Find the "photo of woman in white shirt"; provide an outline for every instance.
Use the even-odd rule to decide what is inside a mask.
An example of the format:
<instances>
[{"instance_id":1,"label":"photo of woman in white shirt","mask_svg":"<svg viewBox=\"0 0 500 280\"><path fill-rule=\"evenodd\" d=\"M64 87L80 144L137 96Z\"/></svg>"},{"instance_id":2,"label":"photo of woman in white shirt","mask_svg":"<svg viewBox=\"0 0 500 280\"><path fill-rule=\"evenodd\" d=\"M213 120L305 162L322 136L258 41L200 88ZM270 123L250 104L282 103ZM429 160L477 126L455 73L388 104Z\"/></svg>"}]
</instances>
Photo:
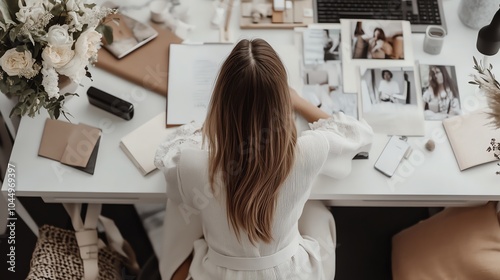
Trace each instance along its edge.
<instances>
[{"instance_id":1,"label":"photo of woman in white shirt","mask_svg":"<svg viewBox=\"0 0 500 280\"><path fill-rule=\"evenodd\" d=\"M395 96L400 94L400 89L399 85L396 81L392 80L393 75L391 71L387 70L383 70L382 73L382 78L383 78L380 82L377 90L378 98L379 96L379 101L384 102L394 102L394 100Z\"/></svg>"}]
</instances>

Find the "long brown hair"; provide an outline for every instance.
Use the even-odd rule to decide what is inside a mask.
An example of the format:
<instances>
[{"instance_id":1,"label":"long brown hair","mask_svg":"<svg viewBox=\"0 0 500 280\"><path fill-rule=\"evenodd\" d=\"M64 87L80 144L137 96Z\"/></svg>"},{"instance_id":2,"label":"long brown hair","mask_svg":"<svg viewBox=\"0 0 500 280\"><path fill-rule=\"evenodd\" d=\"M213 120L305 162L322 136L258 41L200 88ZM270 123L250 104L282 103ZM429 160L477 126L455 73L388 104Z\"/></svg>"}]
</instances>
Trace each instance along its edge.
<instances>
[{"instance_id":1,"label":"long brown hair","mask_svg":"<svg viewBox=\"0 0 500 280\"><path fill-rule=\"evenodd\" d=\"M439 65L432 65L434 66L430 66L429 73L429 83L433 91L434 96L438 98L439 90L439 85L436 80L436 76L433 70L434 69L438 69L441 73L443 77L443 86L446 91L450 90L455 98L458 97L458 90L454 82L450 76L445 66Z\"/></svg>"},{"instance_id":2,"label":"long brown hair","mask_svg":"<svg viewBox=\"0 0 500 280\"><path fill-rule=\"evenodd\" d=\"M240 239L240 230L244 230L252 243L261 240L268 243L273 239L271 230L278 194L281 186L289 174L294 162L294 153L297 135L292 116L293 112L285 68L277 54L267 42L261 39L245 40L238 42L223 64L217 78L203 130L204 142L208 144L209 156L209 174L211 186L214 191L216 176L220 178L226 194L226 207L228 219L239 241Z\"/></svg>"}]
</instances>

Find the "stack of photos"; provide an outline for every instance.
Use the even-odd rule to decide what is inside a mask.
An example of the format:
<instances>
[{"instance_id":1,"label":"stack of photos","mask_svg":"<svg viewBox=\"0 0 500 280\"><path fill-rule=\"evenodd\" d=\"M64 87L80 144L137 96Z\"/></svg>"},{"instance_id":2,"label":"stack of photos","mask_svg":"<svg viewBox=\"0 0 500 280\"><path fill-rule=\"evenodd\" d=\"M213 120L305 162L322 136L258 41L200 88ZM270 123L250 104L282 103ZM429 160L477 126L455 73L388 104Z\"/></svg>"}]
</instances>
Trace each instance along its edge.
<instances>
[{"instance_id":1,"label":"stack of photos","mask_svg":"<svg viewBox=\"0 0 500 280\"><path fill-rule=\"evenodd\" d=\"M421 84L423 106L424 110L424 115L426 120L441 120L453 116L462 114L461 103L458 88L456 74L454 66L434 65L421 64L419 67Z\"/></svg>"},{"instance_id":2,"label":"stack of photos","mask_svg":"<svg viewBox=\"0 0 500 280\"><path fill-rule=\"evenodd\" d=\"M324 28L318 27L305 29L302 36L303 40L303 62L301 66L301 76L303 80L302 96L309 101L327 113L332 114L338 112L342 112L355 118L358 118L358 109L357 94L353 93L344 93L342 77L341 48L341 42L340 25L335 27L329 26Z\"/></svg>"},{"instance_id":3,"label":"stack of photos","mask_svg":"<svg viewBox=\"0 0 500 280\"><path fill-rule=\"evenodd\" d=\"M409 22L405 21L379 20L356 20L341 20L341 32L342 38L348 38L342 42L342 63L344 92L354 93L358 94L358 115L369 123L376 133L392 135L421 136L425 134L425 126L419 75L415 70L411 39L411 27Z\"/></svg>"}]
</instances>

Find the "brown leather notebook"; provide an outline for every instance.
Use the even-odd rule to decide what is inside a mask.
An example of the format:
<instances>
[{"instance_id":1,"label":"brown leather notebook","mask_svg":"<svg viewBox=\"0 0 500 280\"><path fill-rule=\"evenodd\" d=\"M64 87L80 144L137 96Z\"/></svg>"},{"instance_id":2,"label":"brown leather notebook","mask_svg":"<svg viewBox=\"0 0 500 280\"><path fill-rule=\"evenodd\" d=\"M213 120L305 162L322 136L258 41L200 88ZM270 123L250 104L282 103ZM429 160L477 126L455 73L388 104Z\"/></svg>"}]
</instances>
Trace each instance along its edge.
<instances>
[{"instance_id":1,"label":"brown leather notebook","mask_svg":"<svg viewBox=\"0 0 500 280\"><path fill-rule=\"evenodd\" d=\"M116 75L162 95L166 97L168 86L169 45L172 43L181 43L182 39L178 37L166 27L151 22L147 22L158 31L158 36L154 39L121 59L116 59L110 52L103 48L98 51L98 60L96 66Z\"/></svg>"}]
</instances>

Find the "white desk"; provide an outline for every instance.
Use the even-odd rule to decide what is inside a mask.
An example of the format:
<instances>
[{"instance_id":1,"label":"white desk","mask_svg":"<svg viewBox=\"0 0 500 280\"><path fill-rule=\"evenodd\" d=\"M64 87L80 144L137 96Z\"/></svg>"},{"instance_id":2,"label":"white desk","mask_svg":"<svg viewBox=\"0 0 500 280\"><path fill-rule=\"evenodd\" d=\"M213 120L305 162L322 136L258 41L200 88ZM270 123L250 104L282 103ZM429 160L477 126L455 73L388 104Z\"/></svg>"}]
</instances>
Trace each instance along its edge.
<instances>
[{"instance_id":1,"label":"white desk","mask_svg":"<svg viewBox=\"0 0 500 280\"><path fill-rule=\"evenodd\" d=\"M37 154L46 114L34 118L22 118L11 158L17 169L16 196L40 196L47 202L139 203L144 202L157 202L165 200L165 184L163 175L158 170L144 178L118 146L121 138L165 109L165 98L99 69L91 69L94 81L84 80L84 86L79 88L80 97L75 97L67 102L67 109L74 116L73 123L82 122L102 128L103 134L100 145L96 169L93 176L38 156ZM412 156L390 180L372 168L388 137L377 134L371 151L370 160L354 160L352 172L348 178L338 181L325 176L318 177L310 198L326 200L335 205L366 206L376 205L433 206L463 205L471 202L480 203L489 200L500 200L500 178L494 174L498 168L493 163L460 172L440 122L426 122L427 136L432 135L437 144L434 152L428 152L423 148L426 138L413 138L409 140L415 150ZM481 57L475 48L477 30L468 29L459 20L457 14L459 0L444 0L444 6L449 33L440 56L427 55L422 51L423 34L413 34L413 47L415 55L423 63L456 65L460 92L465 112L475 108L474 87L467 84L472 68L472 56ZM135 109L134 118L128 122L88 104L86 90L91 85L133 102ZM196 27L189 37L200 41L218 41L219 31L205 27L211 20L212 0L189 0L193 23ZM238 30L238 19L239 7L238 2L233 6L231 36L233 42L241 37L260 37L269 41L272 45L293 47L293 31L281 30ZM148 8L131 9L129 14L144 18L148 17ZM496 67L500 67L500 55L490 60ZM1 191L6 192L8 186L4 185Z\"/></svg>"}]
</instances>

